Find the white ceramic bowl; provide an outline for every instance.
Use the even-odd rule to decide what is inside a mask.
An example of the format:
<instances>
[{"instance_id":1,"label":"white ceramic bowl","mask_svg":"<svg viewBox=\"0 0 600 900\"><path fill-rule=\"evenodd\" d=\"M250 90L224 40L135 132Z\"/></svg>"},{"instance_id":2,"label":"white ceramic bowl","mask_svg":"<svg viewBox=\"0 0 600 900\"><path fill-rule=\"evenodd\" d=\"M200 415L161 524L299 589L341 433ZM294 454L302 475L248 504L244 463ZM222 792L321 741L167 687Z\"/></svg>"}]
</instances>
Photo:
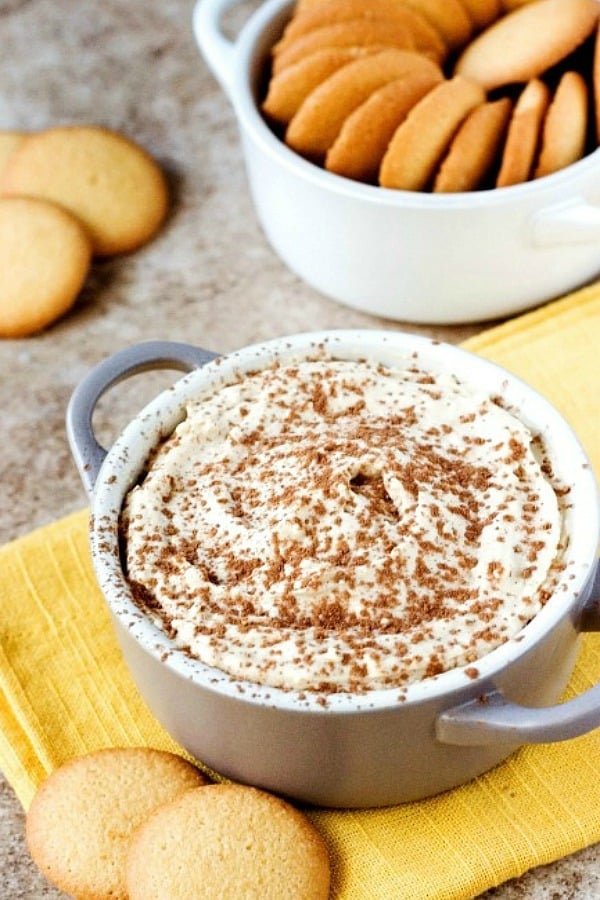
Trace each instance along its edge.
<instances>
[{"instance_id":1,"label":"white ceramic bowl","mask_svg":"<svg viewBox=\"0 0 600 900\"><path fill-rule=\"evenodd\" d=\"M600 725L600 684L567 703L554 706L571 675L582 630L600 630L600 578L594 587L600 526L594 475L576 438L561 416L537 393L499 367L455 347L392 331L342 331L295 336L245 348L211 364L212 354L187 345L153 342L121 351L95 368L75 391L68 410L68 431L73 454L92 499L92 560L126 660L137 686L157 718L184 748L222 774L309 802L332 806L376 806L417 799L458 785L495 765L522 743L562 740ZM463 666L409 686L403 700L394 689L372 691L362 695L334 694L324 709L319 697L242 682L187 656L137 608L122 570L119 541L119 517L125 495L138 479L152 450L184 418L186 402L201 390L222 383L236 373L257 369L273 360L309 352L324 340L340 358L370 357L401 368L418 354L420 365L435 372L452 372L464 381L503 398L543 440L558 478L571 485L566 568L552 598L520 633L478 661L476 679ZM95 438L91 423L96 400L116 381L149 368L169 365L191 372L154 400L129 424L107 454Z\"/></svg>"},{"instance_id":2,"label":"white ceramic bowl","mask_svg":"<svg viewBox=\"0 0 600 900\"><path fill-rule=\"evenodd\" d=\"M557 296L595 277L600 271L600 149L562 171L533 182L495 190L446 195L389 190L362 184L324 171L288 149L267 126L256 105L269 51L291 13L291 0L266 0L246 23L235 43L223 35L221 24L224 11L238 0L198 0L194 13L194 32L203 56L232 103L237 118L250 188L259 219L273 248L290 269L323 294L368 313L399 320L424 323L458 323L507 316Z\"/></svg>"}]
</instances>

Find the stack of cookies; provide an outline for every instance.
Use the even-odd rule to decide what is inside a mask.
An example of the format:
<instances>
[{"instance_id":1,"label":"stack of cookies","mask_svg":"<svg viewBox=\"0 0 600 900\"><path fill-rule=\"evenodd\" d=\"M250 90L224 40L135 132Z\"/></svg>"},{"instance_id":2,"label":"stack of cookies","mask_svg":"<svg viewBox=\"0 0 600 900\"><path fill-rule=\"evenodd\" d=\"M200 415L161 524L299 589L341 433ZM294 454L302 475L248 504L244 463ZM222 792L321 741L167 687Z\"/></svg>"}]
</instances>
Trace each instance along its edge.
<instances>
[{"instance_id":1,"label":"stack of cookies","mask_svg":"<svg viewBox=\"0 0 600 900\"><path fill-rule=\"evenodd\" d=\"M292 17L271 54L269 78L261 109L271 126L293 151L338 175L382 187L415 191L456 192L508 186L547 175L566 167L595 149L600 140L600 41L597 36L600 4L593 0L298 0Z\"/></svg>"},{"instance_id":2,"label":"stack of cookies","mask_svg":"<svg viewBox=\"0 0 600 900\"><path fill-rule=\"evenodd\" d=\"M269 900L291 897L301 900L327 900L331 875L327 849L319 833L303 815L291 805L261 790L232 784L211 784L193 765L177 755L148 748L113 748L96 751L71 760L56 770L40 787L27 813L26 834L31 856L52 884L81 900L214 900L236 900L253 897Z\"/></svg>"},{"instance_id":3,"label":"stack of cookies","mask_svg":"<svg viewBox=\"0 0 600 900\"><path fill-rule=\"evenodd\" d=\"M42 330L70 309L82 287L94 256L109 256L135 250L154 235L165 218L168 200L166 182L160 168L144 149L120 133L96 126L62 126L31 134L12 131L0 132L0 337L18 338Z\"/></svg>"}]
</instances>

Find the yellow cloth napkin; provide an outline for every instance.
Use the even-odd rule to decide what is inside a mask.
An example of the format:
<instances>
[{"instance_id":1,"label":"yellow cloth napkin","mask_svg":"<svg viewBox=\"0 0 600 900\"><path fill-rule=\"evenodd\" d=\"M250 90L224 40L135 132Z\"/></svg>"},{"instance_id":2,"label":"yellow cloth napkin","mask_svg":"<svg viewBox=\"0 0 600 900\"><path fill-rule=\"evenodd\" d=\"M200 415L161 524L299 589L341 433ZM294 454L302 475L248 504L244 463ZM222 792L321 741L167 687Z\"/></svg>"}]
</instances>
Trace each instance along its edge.
<instances>
[{"instance_id":1,"label":"yellow cloth napkin","mask_svg":"<svg viewBox=\"0 0 600 900\"><path fill-rule=\"evenodd\" d=\"M600 840L600 780L596 771L600 752L600 730L561 744L525 747L491 772L462 787L426 801L383 810L355 811L310 811L310 816L328 840L333 864L333 897L337 900L388 900L394 898L449 900L467 899L524 871ZM144 706L124 666L90 564L87 539L87 513L83 511L31 534L0 549L0 765L25 807L44 776L69 757L103 746L140 744L178 750ZM537 311L490 330L465 345L515 372L547 396L574 426L600 474L599 356L600 344L600 282ZM588 634L568 692L579 693L600 679L600 637Z\"/></svg>"}]
</instances>

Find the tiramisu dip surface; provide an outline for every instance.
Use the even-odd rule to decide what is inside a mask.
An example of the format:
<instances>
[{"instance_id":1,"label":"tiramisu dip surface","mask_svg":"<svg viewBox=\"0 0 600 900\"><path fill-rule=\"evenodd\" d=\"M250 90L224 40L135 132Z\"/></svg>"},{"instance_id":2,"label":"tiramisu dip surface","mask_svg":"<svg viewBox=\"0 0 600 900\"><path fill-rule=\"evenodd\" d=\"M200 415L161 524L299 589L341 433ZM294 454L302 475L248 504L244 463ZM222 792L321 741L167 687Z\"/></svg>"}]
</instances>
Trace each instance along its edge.
<instances>
[{"instance_id":1,"label":"tiramisu dip surface","mask_svg":"<svg viewBox=\"0 0 600 900\"><path fill-rule=\"evenodd\" d=\"M560 561L562 518L558 496L540 460L539 440L492 398L467 388L450 376L432 376L414 365L402 370L367 362L315 359L277 365L248 375L189 404L186 418L155 454L142 481L128 494L122 519L128 577L136 600L188 653L236 678L291 690L360 693L371 689L398 687L473 662L516 633L540 610L550 593Z\"/></svg>"}]
</instances>

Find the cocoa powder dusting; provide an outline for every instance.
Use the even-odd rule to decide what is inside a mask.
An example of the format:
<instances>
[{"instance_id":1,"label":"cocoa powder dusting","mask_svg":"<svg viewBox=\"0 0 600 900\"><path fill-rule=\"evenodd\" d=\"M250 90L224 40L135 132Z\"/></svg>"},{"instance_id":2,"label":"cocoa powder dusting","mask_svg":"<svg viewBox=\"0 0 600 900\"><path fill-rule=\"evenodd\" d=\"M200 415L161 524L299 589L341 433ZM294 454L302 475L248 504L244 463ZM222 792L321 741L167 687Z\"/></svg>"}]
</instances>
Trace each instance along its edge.
<instances>
[{"instance_id":1,"label":"cocoa powder dusting","mask_svg":"<svg viewBox=\"0 0 600 900\"><path fill-rule=\"evenodd\" d=\"M404 373L383 366L323 359L259 370L211 398L191 404L186 421L152 458L145 480L130 493L122 522L130 584L135 603L153 615L192 654L243 679L323 694L405 685L412 680L437 676L450 667L469 663L504 640L533 614L534 601L541 605L552 590L536 572L556 555L557 520L539 491L544 475L531 461L524 429L499 408L497 401L469 395L453 378L439 378L413 364ZM507 586L523 594L526 611L506 606ZM468 664L464 674L476 679L479 670Z\"/></svg>"}]
</instances>

